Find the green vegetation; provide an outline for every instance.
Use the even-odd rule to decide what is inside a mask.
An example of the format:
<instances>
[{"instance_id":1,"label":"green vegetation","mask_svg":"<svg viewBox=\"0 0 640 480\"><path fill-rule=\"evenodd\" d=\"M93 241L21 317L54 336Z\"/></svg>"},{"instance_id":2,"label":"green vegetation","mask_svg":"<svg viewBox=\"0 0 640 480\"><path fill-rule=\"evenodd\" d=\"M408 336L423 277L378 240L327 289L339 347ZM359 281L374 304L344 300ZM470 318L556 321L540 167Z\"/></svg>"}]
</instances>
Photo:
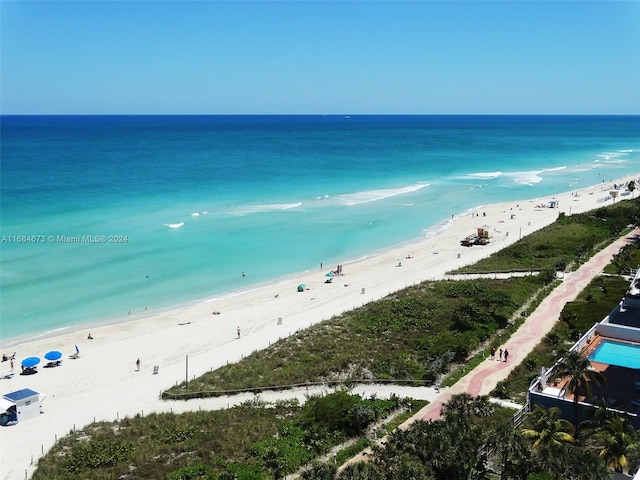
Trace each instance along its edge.
<instances>
[{"instance_id":1,"label":"green vegetation","mask_svg":"<svg viewBox=\"0 0 640 480\"><path fill-rule=\"evenodd\" d=\"M629 281L621 277L599 276L587 285L574 301L566 304L557 323L554 327L524 360L516 367L506 379L498 383L491 395L501 398L509 399L522 404L526 402L526 392L531 381L540 374L540 370L542 366L549 368L569 349L582 333L586 332L596 323L602 320L620 300L629 286ZM640 248L634 244L634 248Z\"/></svg>"},{"instance_id":2,"label":"green vegetation","mask_svg":"<svg viewBox=\"0 0 640 480\"><path fill-rule=\"evenodd\" d=\"M637 202L626 201L581 214L567 216L561 213L556 221L547 227L532 233L510 246L473 265L461 268L454 273L475 273L509 271L560 271L573 264L580 264L592 256L594 250L600 247L602 243L620 234L628 224L639 224L639 212Z\"/></svg>"},{"instance_id":3,"label":"green vegetation","mask_svg":"<svg viewBox=\"0 0 640 480\"><path fill-rule=\"evenodd\" d=\"M540 277L529 276L504 280L489 279L441 282L427 282L406 289L297 333L274 344L266 350L255 352L238 363L225 366L189 382L188 389L184 384L174 387L164 394L166 398L183 398L219 394L226 390L249 389L316 382L339 383L365 380L414 381L431 383L448 370L451 362L465 362L472 351L487 341L496 330L505 328L518 306L523 304L542 286Z\"/></svg>"},{"instance_id":4,"label":"green vegetation","mask_svg":"<svg viewBox=\"0 0 640 480\"><path fill-rule=\"evenodd\" d=\"M576 428L559 421L552 410L529 415L524 426L515 426L510 420L512 412L494 408L484 397L455 396L444 406L442 419L428 423L417 421L407 430L392 430L384 448L374 448L373 461L351 465L338 474L332 457L323 463L323 455L348 440L350 445L337 451L340 462L371 443L361 435L373 424L380 425L383 418L394 418L378 431L389 431L403 419L409 401L393 397L389 400L363 399L340 390L330 395L310 398L303 408L294 401L269 405L256 401L223 411L161 414L90 425L63 438L39 462L33 479L72 479L264 480L279 479L302 468L300 478L333 480L406 478L423 479L609 479L608 467L621 471L640 465L638 437L625 419L599 414ZM364 379L430 383L449 371L456 361L462 371L482 359L486 349L510 335L550 289L556 271L581 262L631 223L638 223L639 203L633 200L575 217L561 218L555 224L516 244L497 261L486 260L470 269L474 271L541 269L541 275L500 281L492 280L425 282L301 332L233 365L229 365L163 394L183 398L215 394L234 389L254 389L317 381L336 384ZM593 281L576 301L566 306L558 325L493 394L521 401L532 377L564 352L579 333L585 331L611 311L629 285L626 279L604 276ZM640 265L638 247L631 246L614 260L617 273ZM460 373L453 373L448 380L455 381Z\"/></svg>"},{"instance_id":5,"label":"green vegetation","mask_svg":"<svg viewBox=\"0 0 640 480\"><path fill-rule=\"evenodd\" d=\"M210 412L200 411L181 414L155 414L112 422L95 423L60 440L47 455L40 460L33 479L55 480L60 479L163 479L178 480L208 478L215 479L238 478L256 480L278 478L295 471L335 446L353 437L359 438L370 425L399 411L406 412L408 403L418 403L414 400L394 397L382 400L374 398L364 399L341 389L331 394L310 397L303 407L295 401L266 404L257 400L230 409Z\"/></svg>"},{"instance_id":6,"label":"green vegetation","mask_svg":"<svg viewBox=\"0 0 640 480\"><path fill-rule=\"evenodd\" d=\"M516 425L503 419L486 397L455 396L444 406L442 419L430 422L415 422L408 430L397 430L388 438L385 447L376 449L369 462L350 465L336 475L324 476L320 466L315 466L314 475L302 478L323 478L339 480L383 479L449 480L453 479L574 480L607 480L611 478L607 466L629 469L640 463L640 438L625 418L595 420L577 432L571 423L560 419L557 410L538 409L527 416L523 425Z\"/></svg>"},{"instance_id":7,"label":"green vegetation","mask_svg":"<svg viewBox=\"0 0 640 480\"><path fill-rule=\"evenodd\" d=\"M634 242L622 248L619 253L615 255L613 261L605 268L604 273L611 274L628 274L632 271L640 268L640 249L637 242Z\"/></svg>"}]
</instances>

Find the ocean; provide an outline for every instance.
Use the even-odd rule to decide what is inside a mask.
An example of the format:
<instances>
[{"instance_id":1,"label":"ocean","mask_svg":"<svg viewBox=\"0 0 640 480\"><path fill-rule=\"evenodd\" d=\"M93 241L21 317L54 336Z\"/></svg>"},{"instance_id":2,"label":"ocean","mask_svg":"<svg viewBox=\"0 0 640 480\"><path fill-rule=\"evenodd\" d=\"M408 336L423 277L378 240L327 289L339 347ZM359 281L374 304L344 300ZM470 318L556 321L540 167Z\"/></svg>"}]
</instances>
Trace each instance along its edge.
<instances>
[{"instance_id":1,"label":"ocean","mask_svg":"<svg viewBox=\"0 0 640 480\"><path fill-rule=\"evenodd\" d=\"M170 308L236 294L291 277L298 272L344 264L398 244L435 234L453 217L491 203L539 197L588 187L640 172L640 116L309 116L0 116L1 141L0 186L0 341L4 347L23 339L96 323L135 318Z\"/></svg>"}]
</instances>

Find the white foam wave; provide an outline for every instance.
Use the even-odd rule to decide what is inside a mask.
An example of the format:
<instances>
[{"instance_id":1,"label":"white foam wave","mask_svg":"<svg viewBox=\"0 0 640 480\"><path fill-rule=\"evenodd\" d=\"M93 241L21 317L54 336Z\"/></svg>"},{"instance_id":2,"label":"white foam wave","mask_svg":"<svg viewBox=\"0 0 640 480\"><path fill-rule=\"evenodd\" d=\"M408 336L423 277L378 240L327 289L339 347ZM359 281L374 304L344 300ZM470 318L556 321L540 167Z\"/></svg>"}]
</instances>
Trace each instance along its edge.
<instances>
[{"instance_id":1,"label":"white foam wave","mask_svg":"<svg viewBox=\"0 0 640 480\"><path fill-rule=\"evenodd\" d=\"M176 229L181 228L184 224L184 222L179 222L181 223L169 224L165 224L165 226L172 229Z\"/></svg>"},{"instance_id":2,"label":"white foam wave","mask_svg":"<svg viewBox=\"0 0 640 480\"><path fill-rule=\"evenodd\" d=\"M198 217L200 214L201 213L195 212L190 214L192 215L190 216L194 217Z\"/></svg>"},{"instance_id":3,"label":"white foam wave","mask_svg":"<svg viewBox=\"0 0 640 480\"><path fill-rule=\"evenodd\" d=\"M563 171L568 168L565 166L558 167L548 168L545 169L528 171L516 172L505 173L504 175L507 177L512 178L514 182L518 184L527 185L531 186L541 182L543 179L541 175L545 173Z\"/></svg>"},{"instance_id":4,"label":"white foam wave","mask_svg":"<svg viewBox=\"0 0 640 480\"><path fill-rule=\"evenodd\" d=\"M488 180L497 178L504 174L500 171L495 171L497 172L483 172L473 173L469 174L462 178L473 179L477 179Z\"/></svg>"},{"instance_id":5,"label":"white foam wave","mask_svg":"<svg viewBox=\"0 0 640 480\"><path fill-rule=\"evenodd\" d=\"M273 204L250 205L242 206L235 206L231 211L232 215L243 216L258 213L262 213L274 211L282 211L297 208L301 206L303 202L294 202L296 203Z\"/></svg>"},{"instance_id":6,"label":"white foam wave","mask_svg":"<svg viewBox=\"0 0 640 480\"><path fill-rule=\"evenodd\" d=\"M509 173L508 176L513 178L514 182L518 184L528 185L531 186L538 183L542 181L542 177L539 175L544 171L539 170L537 171L533 171L517 172Z\"/></svg>"},{"instance_id":7,"label":"white foam wave","mask_svg":"<svg viewBox=\"0 0 640 480\"><path fill-rule=\"evenodd\" d=\"M372 202L381 200L396 196L414 192L426 187L430 186L430 184L420 184L407 186L395 189L385 189L373 190L348 194L338 195L338 199L344 204L349 206Z\"/></svg>"}]
</instances>

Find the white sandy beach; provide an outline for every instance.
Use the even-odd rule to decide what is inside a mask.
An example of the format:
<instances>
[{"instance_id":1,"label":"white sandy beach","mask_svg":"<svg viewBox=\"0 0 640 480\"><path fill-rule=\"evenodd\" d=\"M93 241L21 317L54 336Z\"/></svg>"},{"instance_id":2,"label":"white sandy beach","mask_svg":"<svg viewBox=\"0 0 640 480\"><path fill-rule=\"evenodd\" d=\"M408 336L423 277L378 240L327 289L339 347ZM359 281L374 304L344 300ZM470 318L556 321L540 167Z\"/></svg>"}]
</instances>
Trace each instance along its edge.
<instances>
[{"instance_id":1,"label":"white sandy beach","mask_svg":"<svg viewBox=\"0 0 640 480\"><path fill-rule=\"evenodd\" d=\"M298 330L385 296L390 293L425 280L444 278L446 272L478 260L553 222L560 213L573 214L612 204L612 199L605 200L614 183L625 183L638 175L577 191L556 195L557 208L548 208L550 197L487 206L455 218L435 237L400 246L355 262L343 261L343 273L327 285L325 273L337 266L331 265L291 276L287 282L264 286L246 293L162 313L150 312L134 315L127 322L78 330L60 335L21 343L1 353L16 353L14 378L0 380L0 393L5 394L28 387L45 396L40 417L0 429L0 478L24 478L36 468L32 464L60 438L74 428L78 429L95 420L113 420L142 413L225 407L231 399L210 399L187 402L168 402L157 399L161 391L185 379L188 354L188 376L192 378L226 363L239 361L242 357ZM49 350L60 350L64 354L62 366L44 369L44 358L35 375L20 375L20 360L30 356L42 357ZM485 246L462 247L460 240L476 231L479 226L492 231L491 242ZM0 364L0 375L11 373L9 361ZM80 359L69 359L76 346L80 349ZM297 292L296 286L305 283L308 290ZM632 195L622 195L616 201L630 199ZM140 357L141 371L136 371L136 361ZM429 397L428 389L423 389L424 399ZM159 366L158 374L153 374L154 366ZM90 331L94 340L86 339ZM237 339L237 327L242 335Z\"/></svg>"}]
</instances>

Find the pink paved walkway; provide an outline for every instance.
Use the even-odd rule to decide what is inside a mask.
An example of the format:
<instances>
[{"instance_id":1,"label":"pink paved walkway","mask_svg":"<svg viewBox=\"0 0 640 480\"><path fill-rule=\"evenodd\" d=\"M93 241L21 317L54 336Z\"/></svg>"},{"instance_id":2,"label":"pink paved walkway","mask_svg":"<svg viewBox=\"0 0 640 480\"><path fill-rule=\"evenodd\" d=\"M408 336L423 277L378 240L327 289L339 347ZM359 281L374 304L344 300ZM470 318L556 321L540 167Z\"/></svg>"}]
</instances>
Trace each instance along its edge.
<instances>
[{"instance_id":1,"label":"pink paved walkway","mask_svg":"<svg viewBox=\"0 0 640 480\"><path fill-rule=\"evenodd\" d=\"M525 358L539 342L552 328L558 319L561 311L566 303L575 299L580 291L611 262L612 258L625 245L631 242L637 230L617 240L598 253L576 271L565 275L565 280L548 295L502 348L508 348L509 353L508 362L487 359L450 388L446 388L436 400L423 408L400 427L405 428L418 419L429 420L437 419L440 415L442 405L450 399L452 395L466 392L472 396L485 395L492 391L500 380L505 379L521 360Z\"/></svg>"},{"instance_id":2,"label":"pink paved walkway","mask_svg":"<svg viewBox=\"0 0 640 480\"><path fill-rule=\"evenodd\" d=\"M542 338L553 327L566 303L575 299L580 291L611 262L612 257L625 245L631 242L639 232L635 230L629 234L622 237L596 254L575 272L565 275L565 280L548 295L509 340L505 346L509 351L509 361L505 362L487 359L450 388L445 388L435 400L420 410L412 417L398 427L406 430L415 420L434 420L439 418L442 407L453 395L466 392L473 396L489 394L500 380L505 379L521 360L527 356ZM340 468L341 471L346 465L367 459L372 450L369 447L343 464ZM379 445L386 439L378 439Z\"/></svg>"}]
</instances>

